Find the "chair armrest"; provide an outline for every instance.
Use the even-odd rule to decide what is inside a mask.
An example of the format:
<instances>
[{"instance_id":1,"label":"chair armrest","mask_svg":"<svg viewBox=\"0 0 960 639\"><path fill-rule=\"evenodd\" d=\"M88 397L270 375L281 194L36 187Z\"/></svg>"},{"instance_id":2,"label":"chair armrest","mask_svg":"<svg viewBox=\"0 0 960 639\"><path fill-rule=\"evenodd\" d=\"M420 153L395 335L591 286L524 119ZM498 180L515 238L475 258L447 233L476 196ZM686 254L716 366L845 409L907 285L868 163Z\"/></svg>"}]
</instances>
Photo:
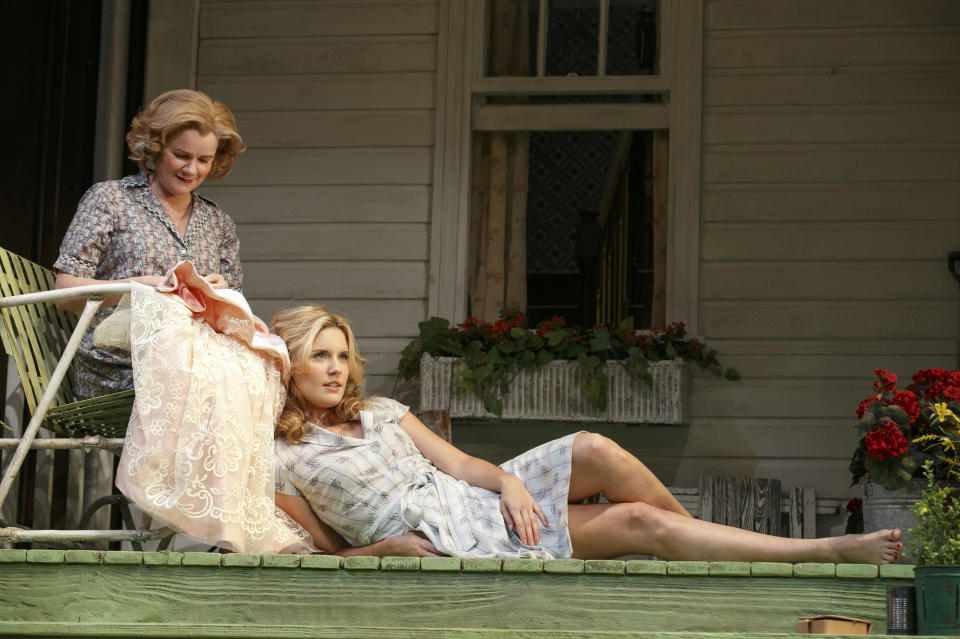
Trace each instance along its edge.
<instances>
[{"instance_id":1,"label":"chair armrest","mask_svg":"<svg viewBox=\"0 0 960 639\"><path fill-rule=\"evenodd\" d=\"M0 308L26 304L47 303L80 297L100 297L113 294L125 294L130 292L132 284L128 282L111 283L79 286L38 292L0 298Z\"/></svg>"}]
</instances>

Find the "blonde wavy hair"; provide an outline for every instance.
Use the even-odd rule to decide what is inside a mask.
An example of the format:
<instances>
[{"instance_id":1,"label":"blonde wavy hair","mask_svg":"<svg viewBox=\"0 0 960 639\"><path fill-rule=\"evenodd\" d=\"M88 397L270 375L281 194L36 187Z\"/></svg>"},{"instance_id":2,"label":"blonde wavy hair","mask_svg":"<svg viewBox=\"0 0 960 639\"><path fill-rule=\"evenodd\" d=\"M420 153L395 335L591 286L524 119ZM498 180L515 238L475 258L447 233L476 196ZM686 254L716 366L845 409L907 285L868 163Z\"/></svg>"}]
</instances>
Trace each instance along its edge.
<instances>
[{"instance_id":1,"label":"blonde wavy hair","mask_svg":"<svg viewBox=\"0 0 960 639\"><path fill-rule=\"evenodd\" d=\"M348 347L348 359L349 373L343 398L339 404L330 410L333 416L342 421L355 420L358 411L366 407L364 371L365 359L360 356L349 321L344 317L330 311L322 306L301 306L279 311L272 319L271 330L284 340L289 350L293 371L307 367L316 336L325 328L338 328L344 333ZM284 437L289 443L300 443L311 426L309 422L316 412L297 386L292 375L288 383L285 404L275 428L275 438Z\"/></svg>"},{"instance_id":2,"label":"blonde wavy hair","mask_svg":"<svg viewBox=\"0 0 960 639\"><path fill-rule=\"evenodd\" d=\"M126 137L131 159L137 162L142 171L153 173L162 150L168 139L185 129L193 129L203 136L213 132L217 140L217 149L208 178L212 180L226 177L232 169L238 155L245 151L246 147L237 130L236 120L228 107L199 91L180 89L166 92L155 98L147 108L134 117Z\"/></svg>"}]
</instances>

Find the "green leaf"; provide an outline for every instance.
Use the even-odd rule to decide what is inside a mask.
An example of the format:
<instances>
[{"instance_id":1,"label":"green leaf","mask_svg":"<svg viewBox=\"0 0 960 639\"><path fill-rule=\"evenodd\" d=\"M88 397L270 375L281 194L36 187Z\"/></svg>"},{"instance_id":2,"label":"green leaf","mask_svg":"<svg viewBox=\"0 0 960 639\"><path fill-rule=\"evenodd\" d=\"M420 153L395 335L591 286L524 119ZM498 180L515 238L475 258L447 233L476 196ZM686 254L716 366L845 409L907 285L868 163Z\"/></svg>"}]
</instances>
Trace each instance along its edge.
<instances>
[{"instance_id":1,"label":"green leaf","mask_svg":"<svg viewBox=\"0 0 960 639\"><path fill-rule=\"evenodd\" d=\"M529 335L528 331L520 327L513 327L510 331L510 336L515 339L523 339Z\"/></svg>"},{"instance_id":2,"label":"green leaf","mask_svg":"<svg viewBox=\"0 0 960 639\"><path fill-rule=\"evenodd\" d=\"M591 351L596 352L605 351L611 349L609 334L605 328L601 328L596 330L595 329L593 336L590 341L590 347Z\"/></svg>"},{"instance_id":3,"label":"green leaf","mask_svg":"<svg viewBox=\"0 0 960 639\"><path fill-rule=\"evenodd\" d=\"M870 479L888 490L896 490L905 486L910 482L915 465L913 459L906 453L898 456L880 460L870 455L865 455L864 460Z\"/></svg>"},{"instance_id":4,"label":"green leaf","mask_svg":"<svg viewBox=\"0 0 960 639\"><path fill-rule=\"evenodd\" d=\"M502 353L508 355L514 352L517 348L517 342L508 342L504 344L497 344L495 349Z\"/></svg>"},{"instance_id":5,"label":"green leaf","mask_svg":"<svg viewBox=\"0 0 960 639\"><path fill-rule=\"evenodd\" d=\"M570 329L556 329L546 332L544 336L546 337L550 346L555 347L559 346L567 339L570 334Z\"/></svg>"},{"instance_id":6,"label":"green leaf","mask_svg":"<svg viewBox=\"0 0 960 639\"><path fill-rule=\"evenodd\" d=\"M483 403L485 410L498 416L502 416L503 410L503 403L501 398L491 395L487 395L484 399Z\"/></svg>"},{"instance_id":7,"label":"green leaf","mask_svg":"<svg viewBox=\"0 0 960 639\"><path fill-rule=\"evenodd\" d=\"M628 316L622 320L618 326L618 330L634 331L634 320L633 316Z\"/></svg>"},{"instance_id":8,"label":"green leaf","mask_svg":"<svg viewBox=\"0 0 960 639\"><path fill-rule=\"evenodd\" d=\"M554 356L550 351L544 349L540 350L536 353L536 366L541 367L554 360Z\"/></svg>"},{"instance_id":9,"label":"green leaf","mask_svg":"<svg viewBox=\"0 0 960 639\"><path fill-rule=\"evenodd\" d=\"M485 383L493 372L494 368L493 363L488 362L474 369L474 374L475 378L478 382Z\"/></svg>"},{"instance_id":10,"label":"green leaf","mask_svg":"<svg viewBox=\"0 0 960 639\"><path fill-rule=\"evenodd\" d=\"M605 375L604 374L594 375L584 381L580 387L581 392L600 410L605 410L607 402L607 389L608 383Z\"/></svg>"},{"instance_id":11,"label":"green leaf","mask_svg":"<svg viewBox=\"0 0 960 639\"><path fill-rule=\"evenodd\" d=\"M582 343L571 343L568 348L565 359L578 359L582 355L588 352L588 347Z\"/></svg>"},{"instance_id":12,"label":"green leaf","mask_svg":"<svg viewBox=\"0 0 960 639\"><path fill-rule=\"evenodd\" d=\"M665 350L667 358L671 360L677 358L677 353L675 348L672 343L668 343Z\"/></svg>"},{"instance_id":13,"label":"green leaf","mask_svg":"<svg viewBox=\"0 0 960 639\"><path fill-rule=\"evenodd\" d=\"M741 375L737 370L733 369L725 369L724 376L726 380L733 381L738 381L742 379Z\"/></svg>"}]
</instances>

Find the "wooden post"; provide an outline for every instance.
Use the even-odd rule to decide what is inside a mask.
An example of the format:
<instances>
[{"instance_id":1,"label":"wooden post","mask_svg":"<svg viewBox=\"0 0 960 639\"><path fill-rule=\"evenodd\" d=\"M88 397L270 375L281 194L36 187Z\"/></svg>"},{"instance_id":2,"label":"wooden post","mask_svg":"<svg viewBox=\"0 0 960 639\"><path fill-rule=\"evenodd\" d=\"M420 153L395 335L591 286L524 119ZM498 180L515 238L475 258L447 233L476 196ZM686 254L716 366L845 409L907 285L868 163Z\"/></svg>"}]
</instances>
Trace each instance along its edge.
<instances>
[{"instance_id":1,"label":"wooden post","mask_svg":"<svg viewBox=\"0 0 960 639\"><path fill-rule=\"evenodd\" d=\"M781 482L777 479L731 478L721 477L701 477L699 481L700 499L699 513L702 520L738 527L743 529L775 535L779 535L781 530L780 517Z\"/></svg>"}]
</instances>

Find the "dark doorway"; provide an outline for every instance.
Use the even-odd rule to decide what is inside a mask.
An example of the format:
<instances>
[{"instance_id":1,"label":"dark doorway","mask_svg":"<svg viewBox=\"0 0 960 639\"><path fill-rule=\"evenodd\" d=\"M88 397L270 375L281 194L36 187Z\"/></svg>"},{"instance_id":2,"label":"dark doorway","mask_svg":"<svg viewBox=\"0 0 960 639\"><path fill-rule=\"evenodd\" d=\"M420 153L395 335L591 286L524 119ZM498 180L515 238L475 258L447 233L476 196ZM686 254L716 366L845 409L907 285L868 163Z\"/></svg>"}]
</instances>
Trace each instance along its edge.
<instances>
[{"instance_id":1,"label":"dark doorway","mask_svg":"<svg viewBox=\"0 0 960 639\"><path fill-rule=\"evenodd\" d=\"M2 109L5 121L0 226L0 245L49 268L56 258L60 242L83 194L94 180L94 154L98 93L102 0L48 0L41 2L10 3L5 7L3 49L5 91ZM131 7L129 78L127 84L129 118L139 106L142 92L147 10L147 0L133 0ZM36 453L30 453L21 473L21 495L32 491L32 459ZM32 524L32 499L21 499L17 523ZM65 484L66 455L55 455L55 483ZM54 498L51 526L62 527L63 506ZM0 352L0 387L6 388L7 357ZM54 495L67 495L63 485L55 487Z\"/></svg>"}]
</instances>

